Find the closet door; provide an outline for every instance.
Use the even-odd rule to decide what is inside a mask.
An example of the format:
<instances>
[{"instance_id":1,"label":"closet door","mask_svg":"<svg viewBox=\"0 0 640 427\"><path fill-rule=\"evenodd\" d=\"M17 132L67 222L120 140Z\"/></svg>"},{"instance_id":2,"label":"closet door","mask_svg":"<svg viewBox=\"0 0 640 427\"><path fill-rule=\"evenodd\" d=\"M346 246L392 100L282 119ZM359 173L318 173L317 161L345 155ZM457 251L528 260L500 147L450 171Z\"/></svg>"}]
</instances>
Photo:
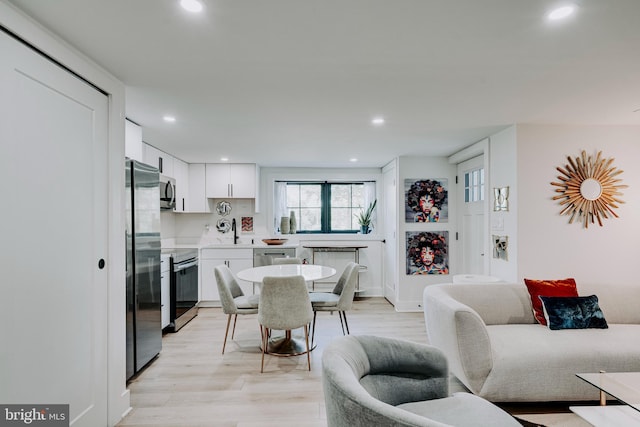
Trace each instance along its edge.
<instances>
[{"instance_id":1,"label":"closet door","mask_svg":"<svg viewBox=\"0 0 640 427\"><path fill-rule=\"evenodd\" d=\"M0 402L19 404L70 404L70 423L74 426L107 425L107 269L104 265L107 255L107 187L108 97L0 30L0 178L4 203L0 223L0 270L3 276L0 291L0 382Z\"/></svg>"}]
</instances>

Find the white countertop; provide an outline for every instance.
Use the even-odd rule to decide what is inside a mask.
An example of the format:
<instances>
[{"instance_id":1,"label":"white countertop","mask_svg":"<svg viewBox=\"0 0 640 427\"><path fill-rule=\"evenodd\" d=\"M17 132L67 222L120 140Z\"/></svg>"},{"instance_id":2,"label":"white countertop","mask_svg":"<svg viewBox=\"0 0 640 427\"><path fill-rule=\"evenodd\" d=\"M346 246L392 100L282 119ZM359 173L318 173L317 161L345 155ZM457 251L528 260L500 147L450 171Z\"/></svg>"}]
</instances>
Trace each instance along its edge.
<instances>
[{"instance_id":1,"label":"white countertop","mask_svg":"<svg viewBox=\"0 0 640 427\"><path fill-rule=\"evenodd\" d=\"M274 248L296 248L300 246L299 244L295 243L279 245L267 245L263 243L241 243L237 244L227 243L213 243L201 244L195 243L191 244L163 242L162 249L234 249Z\"/></svg>"},{"instance_id":2,"label":"white countertop","mask_svg":"<svg viewBox=\"0 0 640 427\"><path fill-rule=\"evenodd\" d=\"M325 236L312 240L308 240L308 235L300 242L300 237L293 234L294 238L282 245L268 245L262 242L262 237L253 237L241 236L241 242L235 245L226 239L219 241L209 238L205 239L191 238L176 238L162 239L161 244L162 249L251 249L258 248L262 249L267 248L300 248L306 246L321 246L325 247L338 246L358 246L363 248L374 241L380 241L380 237L371 235L362 236L357 234L357 239L350 235L336 235L329 238ZM250 243L252 239L255 243Z\"/></svg>"}]
</instances>

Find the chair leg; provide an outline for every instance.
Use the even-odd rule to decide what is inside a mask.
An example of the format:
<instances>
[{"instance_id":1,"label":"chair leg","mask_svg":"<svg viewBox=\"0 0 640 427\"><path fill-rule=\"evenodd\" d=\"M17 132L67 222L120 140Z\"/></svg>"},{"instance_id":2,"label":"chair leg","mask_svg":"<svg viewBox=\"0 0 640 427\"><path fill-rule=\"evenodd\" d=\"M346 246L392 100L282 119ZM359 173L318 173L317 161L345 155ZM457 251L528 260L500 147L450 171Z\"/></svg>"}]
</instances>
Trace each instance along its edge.
<instances>
[{"instance_id":1,"label":"chair leg","mask_svg":"<svg viewBox=\"0 0 640 427\"><path fill-rule=\"evenodd\" d=\"M309 339L309 325L307 324L304 325L305 337L306 349L308 365L308 370L311 371L310 364L310 358Z\"/></svg>"},{"instance_id":2,"label":"chair leg","mask_svg":"<svg viewBox=\"0 0 640 427\"><path fill-rule=\"evenodd\" d=\"M348 335L350 334L347 319L346 312L344 311L342 311L342 316L344 319L344 324L346 328L346 334ZM343 333L344 335L344 330Z\"/></svg>"},{"instance_id":3,"label":"chair leg","mask_svg":"<svg viewBox=\"0 0 640 427\"><path fill-rule=\"evenodd\" d=\"M225 334L222 350L222 354L224 354L229 328L232 315L230 314L229 313L228 317Z\"/></svg>"},{"instance_id":4,"label":"chair leg","mask_svg":"<svg viewBox=\"0 0 640 427\"><path fill-rule=\"evenodd\" d=\"M343 334L344 336L345 334L345 328L342 315L343 313L342 311L338 311L340 321Z\"/></svg>"},{"instance_id":5,"label":"chair leg","mask_svg":"<svg viewBox=\"0 0 640 427\"><path fill-rule=\"evenodd\" d=\"M314 310L314 313L312 327L312 336L311 343L313 347L313 345L315 341L315 335L316 321L317 311Z\"/></svg>"},{"instance_id":6,"label":"chair leg","mask_svg":"<svg viewBox=\"0 0 640 427\"><path fill-rule=\"evenodd\" d=\"M234 339L235 330L236 326L237 318L237 314L234 315L234 320L232 332L232 339Z\"/></svg>"},{"instance_id":7,"label":"chair leg","mask_svg":"<svg viewBox=\"0 0 640 427\"><path fill-rule=\"evenodd\" d=\"M261 373L263 373L264 363L264 356L267 350L267 346L268 340L269 329L265 327L264 329L264 333L262 337L262 352L261 369Z\"/></svg>"}]
</instances>

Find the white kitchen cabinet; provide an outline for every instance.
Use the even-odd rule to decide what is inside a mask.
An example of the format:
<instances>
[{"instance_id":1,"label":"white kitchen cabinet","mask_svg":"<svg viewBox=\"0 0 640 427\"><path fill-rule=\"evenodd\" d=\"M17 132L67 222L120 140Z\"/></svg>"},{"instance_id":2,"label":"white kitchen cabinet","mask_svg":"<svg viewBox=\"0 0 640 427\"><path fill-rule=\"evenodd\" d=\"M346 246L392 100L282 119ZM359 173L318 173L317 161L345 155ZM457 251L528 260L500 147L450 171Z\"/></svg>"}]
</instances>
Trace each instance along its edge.
<instances>
[{"instance_id":1,"label":"white kitchen cabinet","mask_svg":"<svg viewBox=\"0 0 640 427\"><path fill-rule=\"evenodd\" d=\"M206 197L211 198L256 198L257 194L257 188L258 168L256 164L206 164Z\"/></svg>"},{"instance_id":2,"label":"white kitchen cabinet","mask_svg":"<svg viewBox=\"0 0 640 427\"><path fill-rule=\"evenodd\" d=\"M214 270L216 266L223 264L227 265L235 275L242 270L253 267L253 250L249 248L203 248L200 257L201 285L200 306L220 306L220 302ZM249 282L237 280L245 295L251 295L253 292L253 284Z\"/></svg>"},{"instance_id":3,"label":"white kitchen cabinet","mask_svg":"<svg viewBox=\"0 0 640 427\"><path fill-rule=\"evenodd\" d=\"M173 156L158 149L147 143L143 143L143 162L157 168L162 175L174 178L174 160Z\"/></svg>"},{"instance_id":4,"label":"white kitchen cabinet","mask_svg":"<svg viewBox=\"0 0 640 427\"><path fill-rule=\"evenodd\" d=\"M161 255L161 322L161 326L163 329L169 325L170 321L170 255Z\"/></svg>"},{"instance_id":5,"label":"white kitchen cabinet","mask_svg":"<svg viewBox=\"0 0 640 427\"><path fill-rule=\"evenodd\" d=\"M188 194L185 212L200 213L207 213L211 212L206 194L206 180L205 176L206 172L205 164L200 164L194 163L192 164L188 164Z\"/></svg>"},{"instance_id":6,"label":"white kitchen cabinet","mask_svg":"<svg viewBox=\"0 0 640 427\"><path fill-rule=\"evenodd\" d=\"M130 159L139 161L144 162L143 155L142 128L138 125L127 119L125 122L125 156Z\"/></svg>"},{"instance_id":7,"label":"white kitchen cabinet","mask_svg":"<svg viewBox=\"0 0 640 427\"><path fill-rule=\"evenodd\" d=\"M188 212L189 202L189 167L187 163L174 157L174 176L176 183L176 206L174 210L176 212Z\"/></svg>"}]
</instances>

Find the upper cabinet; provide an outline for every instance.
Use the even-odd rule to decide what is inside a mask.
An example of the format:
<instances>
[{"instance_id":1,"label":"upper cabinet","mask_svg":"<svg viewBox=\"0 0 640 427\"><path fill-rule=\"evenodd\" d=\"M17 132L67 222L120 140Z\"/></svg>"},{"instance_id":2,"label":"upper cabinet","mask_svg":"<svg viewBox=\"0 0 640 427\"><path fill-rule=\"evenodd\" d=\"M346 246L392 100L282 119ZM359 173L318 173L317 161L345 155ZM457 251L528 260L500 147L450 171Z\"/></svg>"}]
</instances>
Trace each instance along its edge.
<instances>
[{"instance_id":1,"label":"upper cabinet","mask_svg":"<svg viewBox=\"0 0 640 427\"><path fill-rule=\"evenodd\" d=\"M174 158L173 163L174 176L176 184L175 194L176 200L175 212L189 212L189 173L188 164L180 159Z\"/></svg>"},{"instance_id":2,"label":"upper cabinet","mask_svg":"<svg viewBox=\"0 0 640 427\"><path fill-rule=\"evenodd\" d=\"M144 162L143 156L142 128L138 125L134 123L129 120L125 120L125 156L130 159Z\"/></svg>"},{"instance_id":3,"label":"upper cabinet","mask_svg":"<svg viewBox=\"0 0 640 427\"><path fill-rule=\"evenodd\" d=\"M146 143L143 143L143 162L157 168L162 175L170 177L174 177L174 157Z\"/></svg>"},{"instance_id":4,"label":"upper cabinet","mask_svg":"<svg viewBox=\"0 0 640 427\"><path fill-rule=\"evenodd\" d=\"M205 164L196 164L190 163L188 166L188 177L189 181L188 196L188 203L187 201L185 212L202 213L206 213L211 212L208 199L207 199L205 190L206 186L205 169Z\"/></svg>"},{"instance_id":5,"label":"upper cabinet","mask_svg":"<svg viewBox=\"0 0 640 427\"><path fill-rule=\"evenodd\" d=\"M206 164L206 198L249 198L253 199L257 197L257 181L259 174L257 164Z\"/></svg>"}]
</instances>

